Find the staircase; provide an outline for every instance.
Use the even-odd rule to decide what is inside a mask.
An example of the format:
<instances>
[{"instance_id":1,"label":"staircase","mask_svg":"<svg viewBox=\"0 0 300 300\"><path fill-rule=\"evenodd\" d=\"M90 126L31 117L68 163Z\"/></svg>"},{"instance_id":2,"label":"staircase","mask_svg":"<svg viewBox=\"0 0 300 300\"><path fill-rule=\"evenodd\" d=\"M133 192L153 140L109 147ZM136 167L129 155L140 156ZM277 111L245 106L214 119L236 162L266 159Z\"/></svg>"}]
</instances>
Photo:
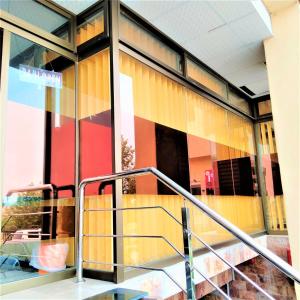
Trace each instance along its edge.
<instances>
[{"instance_id":1,"label":"staircase","mask_svg":"<svg viewBox=\"0 0 300 300\"><path fill-rule=\"evenodd\" d=\"M243 290L244 294L256 296L252 299L268 299L273 300L278 299L278 294L282 293L281 289L282 275L289 277L292 283L300 284L300 273L282 259L269 250L231 223L161 172L151 167L134 170L130 170L114 174L84 179L79 186L79 200L76 207L77 211L77 218L76 227L77 237L76 281L79 288L85 284L83 277L83 263L103 265L114 267L114 273L122 268L129 268L138 270L159 272L169 279L179 291L177 295L168 299L189 299L193 300L203 296L196 285L194 278L200 278L213 290L217 291L222 299L240 299L240 294L235 290ZM87 185L98 182L102 184L111 183L124 178L147 175L153 174L158 180L183 198L180 219L161 205L149 206L102 208L88 209L85 206L85 189ZM185 276L184 281L179 282L173 268L153 266L142 264L126 265L117 261L107 262L83 259L83 237L125 239L159 239L176 252L181 261ZM161 218L171 218L181 230L177 237L183 241L183 249L179 249L166 237L162 235L136 234L115 234L105 235L84 233L83 228L85 212L109 211L115 215L124 211L135 210L144 210L149 211L154 209L162 211ZM259 264L267 263L280 274L271 279L256 268L246 267L238 267L224 255L217 251L190 228L189 206L198 209L204 213L211 219L228 231L239 241L259 255L259 259L264 260ZM227 288L220 288L218 283L201 267L201 263L194 264L192 238L203 245L206 250L211 253L220 264L225 265L233 281ZM85 299L99 300L104 299L142 299L148 296L146 292L118 288ZM276 282L274 290L270 289L269 279ZM286 291L286 297L281 299L290 299L290 291ZM45 189L49 187L45 186L34 188ZM131 286L135 289L136 285Z\"/></svg>"},{"instance_id":2,"label":"staircase","mask_svg":"<svg viewBox=\"0 0 300 300\"><path fill-rule=\"evenodd\" d=\"M255 282L266 290L268 294L269 294L276 299L285 300L292 300L296 299L295 289L292 281L290 280L276 268L260 257L257 257L246 262L238 266L238 268ZM239 276L237 275L235 279L229 283L230 295L235 300L241 300L245 299L249 300L264 299L263 297L259 298L255 289ZM214 292L205 296L202 300L218 300L223 299L218 294Z\"/></svg>"},{"instance_id":3,"label":"staircase","mask_svg":"<svg viewBox=\"0 0 300 300\"><path fill-rule=\"evenodd\" d=\"M231 299L229 287L226 292L216 284L210 278L194 265L193 258L192 237L204 245L206 249L212 252L216 257L230 268L234 279L237 275L245 284L253 289L260 299L266 299L275 300L271 293L268 293L265 287L258 282L252 277L247 275L223 257L212 247L190 229L189 213L189 209L185 203L181 210L182 216L181 221L162 206L119 208L105 209L115 212L120 211L142 209L161 209L178 224L182 227L182 236L184 248L183 253L178 249L164 236L134 235L120 235L114 234L110 235L88 234L83 233L84 212L91 211L103 211L103 209L85 209L84 203L85 197L85 187L89 184L99 182L102 184L106 182L113 182L119 179L152 174L162 183L182 197L191 205L195 206L203 212L209 217L266 260L284 274L299 284L300 282L300 274L282 259L266 248L257 243L254 239L224 218L168 177L153 167L134 170L130 170L110 175L84 179L79 186L79 219L77 231L78 235L77 262L77 283L83 283L83 263L100 264L109 264L101 262L88 260L83 260L83 237L90 237L131 238L159 238L174 250L183 260L185 265L186 285L183 286L175 280L173 275L168 273L164 268L155 268L143 265L128 265L117 263L108 263L113 266L120 268L130 268L151 271L163 272L173 283L179 287L187 299L196 299L196 294L194 278L195 271L202 276L224 299Z\"/></svg>"}]
</instances>

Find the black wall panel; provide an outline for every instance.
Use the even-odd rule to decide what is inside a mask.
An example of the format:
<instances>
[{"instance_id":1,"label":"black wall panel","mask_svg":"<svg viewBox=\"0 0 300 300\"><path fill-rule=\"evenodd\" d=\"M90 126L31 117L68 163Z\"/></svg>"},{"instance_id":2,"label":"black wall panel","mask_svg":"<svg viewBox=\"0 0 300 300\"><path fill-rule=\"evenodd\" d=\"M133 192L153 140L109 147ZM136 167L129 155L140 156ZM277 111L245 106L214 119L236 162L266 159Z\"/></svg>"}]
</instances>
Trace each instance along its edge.
<instances>
[{"instance_id":1,"label":"black wall panel","mask_svg":"<svg viewBox=\"0 0 300 300\"><path fill-rule=\"evenodd\" d=\"M156 152L157 168L166 175L168 176L177 183L189 191L190 189L189 169L188 162L188 158L187 137L186 133L155 123L156 145ZM174 192L172 191L162 183L158 182L158 194L174 194Z\"/></svg>"}]
</instances>

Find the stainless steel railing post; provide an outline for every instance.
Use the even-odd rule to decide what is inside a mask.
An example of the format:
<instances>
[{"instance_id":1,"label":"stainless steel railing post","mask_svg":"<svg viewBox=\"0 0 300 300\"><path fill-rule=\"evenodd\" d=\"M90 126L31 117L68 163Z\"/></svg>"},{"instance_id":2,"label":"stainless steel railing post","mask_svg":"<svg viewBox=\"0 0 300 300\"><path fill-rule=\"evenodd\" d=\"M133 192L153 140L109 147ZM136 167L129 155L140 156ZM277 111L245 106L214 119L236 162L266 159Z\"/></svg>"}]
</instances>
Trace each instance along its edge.
<instances>
[{"instance_id":1,"label":"stainless steel railing post","mask_svg":"<svg viewBox=\"0 0 300 300\"><path fill-rule=\"evenodd\" d=\"M182 207L181 211L182 215L182 222L183 238L184 252L185 268L186 278L187 292L187 296L188 300L194 300L196 299L195 292L194 275L193 258L193 253L191 235L189 216L189 209L186 207Z\"/></svg>"},{"instance_id":2,"label":"stainless steel railing post","mask_svg":"<svg viewBox=\"0 0 300 300\"><path fill-rule=\"evenodd\" d=\"M83 276L83 228L84 208L84 200L85 188L85 184L80 184L79 189L79 194L78 213L79 213L77 226L78 226L77 234L78 234L77 254L76 265L76 272L77 282L82 282L84 281Z\"/></svg>"}]
</instances>

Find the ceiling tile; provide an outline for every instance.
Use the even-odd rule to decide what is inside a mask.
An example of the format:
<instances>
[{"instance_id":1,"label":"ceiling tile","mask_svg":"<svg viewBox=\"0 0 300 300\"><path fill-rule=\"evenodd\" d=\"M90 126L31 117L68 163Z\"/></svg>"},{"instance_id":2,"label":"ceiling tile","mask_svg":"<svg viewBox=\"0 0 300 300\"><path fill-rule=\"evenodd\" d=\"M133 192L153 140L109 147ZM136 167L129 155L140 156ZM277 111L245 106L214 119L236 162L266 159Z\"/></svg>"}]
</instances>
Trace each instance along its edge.
<instances>
[{"instance_id":1,"label":"ceiling tile","mask_svg":"<svg viewBox=\"0 0 300 300\"><path fill-rule=\"evenodd\" d=\"M198 55L197 49L201 48L201 52L205 53L205 57L201 57L201 59L210 60L211 58L223 56L243 46L243 42L239 39L236 36L227 26L223 26L204 34L199 34L197 38L192 40L185 43L185 47L193 53L193 54Z\"/></svg>"},{"instance_id":2,"label":"ceiling tile","mask_svg":"<svg viewBox=\"0 0 300 300\"><path fill-rule=\"evenodd\" d=\"M269 89L268 80L260 80L249 84L247 84L247 88L248 88L256 94L257 96L268 93Z\"/></svg>"},{"instance_id":3,"label":"ceiling tile","mask_svg":"<svg viewBox=\"0 0 300 300\"><path fill-rule=\"evenodd\" d=\"M184 5L180 5L172 10L167 12L153 20L154 24L160 29L176 41L184 42L193 39L201 34L205 34L211 30L220 26L224 24L223 20L211 9L205 1L186 1Z\"/></svg>"},{"instance_id":4,"label":"ceiling tile","mask_svg":"<svg viewBox=\"0 0 300 300\"><path fill-rule=\"evenodd\" d=\"M217 14L220 15L223 20L227 23L228 23L245 16L255 11L251 1L211 1L213 0L207 2L211 8L212 7Z\"/></svg>"},{"instance_id":5,"label":"ceiling tile","mask_svg":"<svg viewBox=\"0 0 300 300\"><path fill-rule=\"evenodd\" d=\"M238 86L241 86L249 84L255 82L260 81L267 80L267 75L266 68L264 64L254 64L256 65L251 65L250 67L243 69L237 72L231 73L230 74L226 73L225 76L232 82Z\"/></svg>"},{"instance_id":6,"label":"ceiling tile","mask_svg":"<svg viewBox=\"0 0 300 300\"><path fill-rule=\"evenodd\" d=\"M254 43L249 45L238 48L234 51L230 51L221 56L212 57L205 62L214 69L217 69L221 75L233 73L247 68L254 64L263 63L265 59L262 43Z\"/></svg>"},{"instance_id":7,"label":"ceiling tile","mask_svg":"<svg viewBox=\"0 0 300 300\"><path fill-rule=\"evenodd\" d=\"M242 40L247 44L259 41L261 41L270 36L270 33L265 24L257 13L256 14L255 12L251 14L232 22L228 25L231 30Z\"/></svg>"},{"instance_id":8,"label":"ceiling tile","mask_svg":"<svg viewBox=\"0 0 300 300\"><path fill-rule=\"evenodd\" d=\"M175 9L185 5L186 1L176 1L172 0L166 1L158 0L160 1L154 0L122 0L120 1L127 5L145 18L150 21L152 21L160 16L162 16L168 13L170 13Z\"/></svg>"}]
</instances>

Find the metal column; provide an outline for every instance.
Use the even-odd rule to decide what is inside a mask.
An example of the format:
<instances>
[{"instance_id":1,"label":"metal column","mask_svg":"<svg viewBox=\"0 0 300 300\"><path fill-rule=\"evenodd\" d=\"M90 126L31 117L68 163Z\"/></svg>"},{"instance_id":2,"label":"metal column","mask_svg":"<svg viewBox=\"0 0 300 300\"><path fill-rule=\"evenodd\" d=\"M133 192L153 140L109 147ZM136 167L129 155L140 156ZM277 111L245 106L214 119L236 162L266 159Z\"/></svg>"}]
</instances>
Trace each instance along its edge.
<instances>
[{"instance_id":1,"label":"metal column","mask_svg":"<svg viewBox=\"0 0 300 300\"><path fill-rule=\"evenodd\" d=\"M186 207L181 208L182 215L183 237L184 246L185 266L186 279L187 291L187 298L190 300L194 300L196 299L195 294L194 275L193 260L193 253L191 236L190 223L189 209Z\"/></svg>"}]
</instances>

